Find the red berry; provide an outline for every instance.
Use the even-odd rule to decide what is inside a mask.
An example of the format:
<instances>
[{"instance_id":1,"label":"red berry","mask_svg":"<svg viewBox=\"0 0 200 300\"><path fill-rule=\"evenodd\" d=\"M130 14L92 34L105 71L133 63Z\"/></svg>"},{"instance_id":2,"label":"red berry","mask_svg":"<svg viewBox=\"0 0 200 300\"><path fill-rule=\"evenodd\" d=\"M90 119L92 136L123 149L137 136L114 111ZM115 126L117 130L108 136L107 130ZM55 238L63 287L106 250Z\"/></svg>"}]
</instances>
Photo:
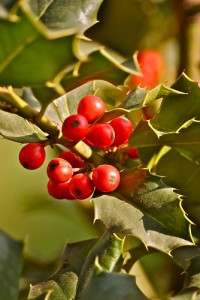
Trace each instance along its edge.
<instances>
[{"instance_id":1,"label":"red berry","mask_svg":"<svg viewBox=\"0 0 200 300\"><path fill-rule=\"evenodd\" d=\"M67 150L63 152L58 155L58 157L62 158L69 162L73 168L80 168L84 166L84 160L82 158L71 151L69 150Z\"/></svg>"},{"instance_id":2,"label":"red berry","mask_svg":"<svg viewBox=\"0 0 200 300\"><path fill-rule=\"evenodd\" d=\"M48 191L49 195L56 199L66 199L70 200L75 199L72 195L69 190L69 184L71 179L68 180L68 181L60 183L57 183L49 179L47 186Z\"/></svg>"},{"instance_id":3,"label":"red berry","mask_svg":"<svg viewBox=\"0 0 200 300\"><path fill-rule=\"evenodd\" d=\"M101 165L94 169L92 176L92 179L96 188L100 191L103 192L110 192L115 190L118 186L120 182L120 174L119 172L114 166L105 164L103 165Z\"/></svg>"},{"instance_id":4,"label":"red berry","mask_svg":"<svg viewBox=\"0 0 200 300\"><path fill-rule=\"evenodd\" d=\"M132 148L131 148L128 150L127 151L128 156L131 158L135 159L139 158L138 151L139 150L135 147L134 147Z\"/></svg>"},{"instance_id":5,"label":"red berry","mask_svg":"<svg viewBox=\"0 0 200 300\"><path fill-rule=\"evenodd\" d=\"M139 85L142 87L153 88L159 81L163 73L164 66L163 65L163 60L159 52L155 50L150 49L146 49L146 50L141 51L138 56L138 61L141 71L142 75L140 76L136 75L132 75L132 80L133 84L135 87Z\"/></svg>"},{"instance_id":6,"label":"red berry","mask_svg":"<svg viewBox=\"0 0 200 300\"><path fill-rule=\"evenodd\" d=\"M133 130L133 128L132 124L130 120L124 117L119 117L114 119L108 123L112 126L115 132L115 138L113 143L112 146L118 146L123 144L126 143L129 137Z\"/></svg>"},{"instance_id":7,"label":"red berry","mask_svg":"<svg viewBox=\"0 0 200 300\"><path fill-rule=\"evenodd\" d=\"M32 170L39 168L43 163L45 159L46 154L45 151L44 146L38 143L32 143L24 146L21 150L19 154L19 160L22 166L27 169Z\"/></svg>"},{"instance_id":8,"label":"red berry","mask_svg":"<svg viewBox=\"0 0 200 300\"><path fill-rule=\"evenodd\" d=\"M64 136L67 140L71 142L75 142L79 141L84 138L87 133L88 129L88 123L87 119L83 116L79 114L75 114L66 118L63 123L62 128L62 132Z\"/></svg>"},{"instance_id":9,"label":"red berry","mask_svg":"<svg viewBox=\"0 0 200 300\"><path fill-rule=\"evenodd\" d=\"M114 130L110 124L106 123L96 123L92 125L89 128L87 136L86 134L86 139L89 143L90 144L94 146L102 149L111 146L114 141L115 137L115 133Z\"/></svg>"},{"instance_id":10,"label":"red berry","mask_svg":"<svg viewBox=\"0 0 200 300\"><path fill-rule=\"evenodd\" d=\"M72 177L73 171L72 166L65 160L61 158L53 158L49 163L47 167L47 174L49 178L53 181L58 183L67 181Z\"/></svg>"},{"instance_id":11,"label":"red berry","mask_svg":"<svg viewBox=\"0 0 200 300\"><path fill-rule=\"evenodd\" d=\"M73 176L70 182L69 189L71 194L77 199L82 200L87 198L91 196L94 190L94 185L91 179L87 174L80 173Z\"/></svg>"},{"instance_id":12,"label":"red berry","mask_svg":"<svg viewBox=\"0 0 200 300\"><path fill-rule=\"evenodd\" d=\"M80 100L77 110L79 114L83 115L88 121L88 123L91 123L98 119L98 118L104 114L105 110L105 105L103 101L98 97L94 95L87 95Z\"/></svg>"}]
</instances>

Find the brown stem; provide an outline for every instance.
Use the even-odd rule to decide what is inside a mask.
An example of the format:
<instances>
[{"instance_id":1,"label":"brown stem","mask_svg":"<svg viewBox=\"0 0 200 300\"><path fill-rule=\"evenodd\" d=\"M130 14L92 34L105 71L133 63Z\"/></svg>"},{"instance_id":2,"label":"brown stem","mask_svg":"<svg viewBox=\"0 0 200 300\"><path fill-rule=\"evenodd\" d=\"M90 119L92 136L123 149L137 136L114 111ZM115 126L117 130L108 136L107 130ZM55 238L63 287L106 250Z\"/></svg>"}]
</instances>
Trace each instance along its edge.
<instances>
[{"instance_id":1,"label":"brown stem","mask_svg":"<svg viewBox=\"0 0 200 300\"><path fill-rule=\"evenodd\" d=\"M179 62L178 75L180 75L184 70L187 74L187 75L196 80L200 80L199 64L200 62L199 58L200 48L200 34L199 30L200 26L200 6L197 0L182 0L178 1L172 0L172 4L174 7L175 12L178 20L179 30L177 38L179 43L180 53L180 58Z\"/></svg>"}]
</instances>

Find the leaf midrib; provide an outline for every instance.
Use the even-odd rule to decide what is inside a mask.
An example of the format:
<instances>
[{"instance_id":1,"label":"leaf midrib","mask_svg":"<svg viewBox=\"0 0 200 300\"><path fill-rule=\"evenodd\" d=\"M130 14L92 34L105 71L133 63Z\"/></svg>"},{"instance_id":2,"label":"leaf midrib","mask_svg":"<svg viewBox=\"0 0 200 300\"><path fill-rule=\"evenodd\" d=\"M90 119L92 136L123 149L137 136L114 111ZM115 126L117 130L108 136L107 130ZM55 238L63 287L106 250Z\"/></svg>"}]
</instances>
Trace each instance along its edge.
<instances>
[{"instance_id":1,"label":"leaf midrib","mask_svg":"<svg viewBox=\"0 0 200 300\"><path fill-rule=\"evenodd\" d=\"M18 47L9 55L6 58L0 65L0 74L11 64L13 60L23 52L25 48L35 41L38 37L39 35L40 34L36 33L26 39L23 44L22 44Z\"/></svg>"}]
</instances>

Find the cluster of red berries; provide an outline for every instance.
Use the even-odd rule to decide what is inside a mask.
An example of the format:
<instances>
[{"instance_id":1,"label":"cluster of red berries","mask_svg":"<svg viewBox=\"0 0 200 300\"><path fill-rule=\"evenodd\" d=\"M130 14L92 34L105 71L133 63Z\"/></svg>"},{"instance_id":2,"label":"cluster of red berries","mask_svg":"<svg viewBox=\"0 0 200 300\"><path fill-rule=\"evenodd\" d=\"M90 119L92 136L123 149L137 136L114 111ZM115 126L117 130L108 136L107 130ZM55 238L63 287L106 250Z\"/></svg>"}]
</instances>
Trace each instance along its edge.
<instances>
[{"instance_id":1,"label":"cluster of red berries","mask_svg":"<svg viewBox=\"0 0 200 300\"><path fill-rule=\"evenodd\" d=\"M118 186L120 182L120 173L114 166L107 164L100 165L96 167L86 163L82 158L70 150L66 150L50 161L47 167L48 182L47 187L49 194L56 199L85 199L90 197L96 189L101 192L110 192L115 190ZM89 95L82 98L79 103L76 114L70 116L65 119L62 126L62 132L64 137L71 142L76 142L83 140L90 145L102 149L106 149L109 147L117 147L126 143L133 129L132 124L127 118L123 117L116 118L107 123L103 122L94 122L105 113L105 104L101 99L93 95ZM39 168L43 164L46 155L44 145L37 143L32 143L24 146L21 150L19 156L20 163L26 168L32 170Z\"/></svg>"},{"instance_id":2,"label":"cluster of red berries","mask_svg":"<svg viewBox=\"0 0 200 300\"><path fill-rule=\"evenodd\" d=\"M106 164L100 165L97 167L92 166L84 162L80 157L69 150L68 150L61 153L58 157L51 160L48 165L47 169L47 173L49 178L48 185L47 184L49 194L53 197L57 199L66 199L70 200L75 199L80 199L78 200L86 199L92 195L95 189L96 189L102 192L110 192L114 190L118 187L120 180L120 173L114 166Z\"/></svg>"},{"instance_id":3,"label":"cluster of red berries","mask_svg":"<svg viewBox=\"0 0 200 300\"><path fill-rule=\"evenodd\" d=\"M58 155L58 157L52 159L47 166L47 174L49 178L47 188L50 195L56 199L66 199L70 200L75 199L85 199L89 197L93 194L95 188L102 192L110 192L114 190L118 187L120 180L120 173L114 166L105 164L95 167L88 166L81 157L69 150L66 150ZM44 146L38 143L24 145L19 154L19 161L26 169L33 170L39 168L43 163L46 157Z\"/></svg>"},{"instance_id":4,"label":"cluster of red berries","mask_svg":"<svg viewBox=\"0 0 200 300\"><path fill-rule=\"evenodd\" d=\"M121 116L114 119L109 122L99 122L96 120L103 115L105 111L105 105L103 101L98 97L94 95L87 95L80 100L77 110L77 114L72 115L66 118L63 123L62 127L62 131L63 135L68 141L73 142L77 142L81 140L90 145L96 147L100 149L105 149L111 147L117 147L127 143L129 137L133 130L132 124L130 120L125 117Z\"/></svg>"}]
</instances>

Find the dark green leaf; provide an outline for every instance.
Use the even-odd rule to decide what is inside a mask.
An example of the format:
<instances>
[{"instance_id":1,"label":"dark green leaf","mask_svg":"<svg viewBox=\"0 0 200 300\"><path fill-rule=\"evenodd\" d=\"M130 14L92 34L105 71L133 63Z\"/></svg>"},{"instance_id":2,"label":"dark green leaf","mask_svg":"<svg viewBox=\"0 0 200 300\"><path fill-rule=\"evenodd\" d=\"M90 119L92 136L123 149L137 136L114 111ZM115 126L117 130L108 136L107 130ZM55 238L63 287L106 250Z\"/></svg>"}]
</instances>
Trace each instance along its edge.
<instances>
[{"instance_id":1,"label":"dark green leaf","mask_svg":"<svg viewBox=\"0 0 200 300\"><path fill-rule=\"evenodd\" d=\"M200 154L199 146L200 144L200 122L196 120L192 120L187 122L184 127L180 128L179 132L165 134L158 137L153 129L148 122L141 121L135 129L132 134L129 140L129 147L138 147L147 148L146 150L148 153L149 147L163 146L167 145L168 146L173 147L184 156L193 161L197 164L199 164Z\"/></svg>"},{"instance_id":2,"label":"dark green leaf","mask_svg":"<svg viewBox=\"0 0 200 300\"><path fill-rule=\"evenodd\" d=\"M123 201L113 196L109 195L105 195L100 197L93 199L95 206L95 220L100 220L106 225L107 229L111 232L121 232L126 234L130 234L140 239L144 243L146 247L150 247L155 248L168 254L175 248L184 245L193 245L188 239L184 239L179 237L175 234L176 229L172 230L168 230L165 226L163 226L158 222L152 218L142 212L129 203ZM183 219L183 223L185 222Z\"/></svg>"},{"instance_id":3,"label":"dark green leaf","mask_svg":"<svg viewBox=\"0 0 200 300\"><path fill-rule=\"evenodd\" d=\"M110 56L106 56L104 51L100 50L101 51L97 50L89 55L86 61L79 62L77 66L74 71L70 72L62 79L61 83L65 90L68 91L88 81L95 80L99 79L107 81L113 84L118 85L122 84L129 74L129 73L134 72L134 64L132 69L124 68L124 62L120 62L115 59L111 58Z\"/></svg>"},{"instance_id":4,"label":"dark green leaf","mask_svg":"<svg viewBox=\"0 0 200 300\"><path fill-rule=\"evenodd\" d=\"M3 20L0 20L1 34L0 66L0 85L12 85L15 87L27 86L32 87L36 86L39 87L45 87L48 81L52 81L57 74L59 72L68 65L74 64L77 60L72 50L72 45L74 36L72 35L51 40L47 38L38 31L38 28L34 27L26 15L21 11L19 21L15 23ZM13 35L13 38L7 38ZM42 102L42 98L38 100Z\"/></svg>"},{"instance_id":5,"label":"dark green leaf","mask_svg":"<svg viewBox=\"0 0 200 300\"><path fill-rule=\"evenodd\" d=\"M115 235L114 234L110 234L106 231L104 234L97 242L88 254L86 258L85 262L82 267L81 273L78 282L76 300L81 299L82 295L82 293L87 285L91 274L93 273L94 266L96 258L98 257L101 262L104 269L112 271L113 269L118 267L119 261L121 261L122 250L123 240L122 240Z\"/></svg>"},{"instance_id":6,"label":"dark green leaf","mask_svg":"<svg viewBox=\"0 0 200 300\"><path fill-rule=\"evenodd\" d=\"M36 286L31 287L29 295L29 299L34 299L40 295L44 294L48 294L49 291L52 290L52 296L48 299L62 299L69 300L75 297L78 277L80 274L86 258L88 253L98 240L94 239L92 240L88 240L67 245L62 257L60 264L57 271L53 274L49 280L40 284L34 285Z\"/></svg>"},{"instance_id":7,"label":"dark green leaf","mask_svg":"<svg viewBox=\"0 0 200 300\"><path fill-rule=\"evenodd\" d=\"M200 195L199 190L200 170L200 166L194 162L186 158L178 152L173 149L167 152L158 160L156 168L157 173L164 175L163 180L169 185L173 185L184 197L183 203L184 207L192 221L199 225L199 210L200 212L199 199L198 201Z\"/></svg>"},{"instance_id":8,"label":"dark green leaf","mask_svg":"<svg viewBox=\"0 0 200 300\"><path fill-rule=\"evenodd\" d=\"M25 143L38 142L44 140L46 140L47 135L39 129L36 125L32 124L23 118L15 114L6 112L1 110L0 111L0 135L9 140L15 141L21 143Z\"/></svg>"},{"instance_id":9,"label":"dark green leaf","mask_svg":"<svg viewBox=\"0 0 200 300\"><path fill-rule=\"evenodd\" d=\"M197 83L189 78L183 73L172 87L177 90L187 94L183 95L175 95L164 97L162 104L161 110L151 122L152 127L159 132L159 135L169 132L175 132L181 128L187 121L199 116L200 108L200 89Z\"/></svg>"},{"instance_id":10,"label":"dark green leaf","mask_svg":"<svg viewBox=\"0 0 200 300\"><path fill-rule=\"evenodd\" d=\"M3 232L0 232L0 283L1 281L0 287L1 285L0 292L0 299L3 300L16 300L18 295L19 289L19 283L22 267L22 255L23 247L22 243L14 240Z\"/></svg>"},{"instance_id":11,"label":"dark green leaf","mask_svg":"<svg viewBox=\"0 0 200 300\"><path fill-rule=\"evenodd\" d=\"M80 294L87 283L88 275L92 272L94 265L95 260L97 256L98 256L103 268L107 270L111 271L118 268L122 253L123 240L114 235L108 234L107 232L100 239L96 239L79 242L72 244L68 244L65 250L59 267L55 274L47 281L36 285L30 288L29 299L35 299L39 296L44 294L49 295L49 299L69 300L75 297L76 289L78 289L77 294ZM78 286L76 285L78 280Z\"/></svg>"},{"instance_id":12,"label":"dark green leaf","mask_svg":"<svg viewBox=\"0 0 200 300\"><path fill-rule=\"evenodd\" d=\"M80 300L86 300L90 299L95 300L111 300L109 299L116 300L133 300L131 299L143 300L148 299L140 291L135 282L135 278L131 275L123 274L110 273L103 271L103 270L97 261L96 264L92 274L91 274L89 282L87 286L84 290L80 298Z\"/></svg>"},{"instance_id":13,"label":"dark green leaf","mask_svg":"<svg viewBox=\"0 0 200 300\"><path fill-rule=\"evenodd\" d=\"M81 272L87 256L90 251L95 245L97 243L98 239L90 239L92 240L87 240L74 243L71 244L67 244L66 248L63 253L62 259L61 259L59 268L56 272L52 277L53 280L57 281L60 275L65 273L68 272L73 272L79 276Z\"/></svg>"},{"instance_id":14,"label":"dark green leaf","mask_svg":"<svg viewBox=\"0 0 200 300\"><path fill-rule=\"evenodd\" d=\"M132 169L121 173L120 185L116 193L120 198L120 194L124 200L130 203L139 209L164 227L168 229L178 236L186 239L190 239L189 235L189 224L184 212L180 204L181 202L180 195L174 192L174 188L169 187L163 182L159 176L155 176L146 169Z\"/></svg>"}]
</instances>

